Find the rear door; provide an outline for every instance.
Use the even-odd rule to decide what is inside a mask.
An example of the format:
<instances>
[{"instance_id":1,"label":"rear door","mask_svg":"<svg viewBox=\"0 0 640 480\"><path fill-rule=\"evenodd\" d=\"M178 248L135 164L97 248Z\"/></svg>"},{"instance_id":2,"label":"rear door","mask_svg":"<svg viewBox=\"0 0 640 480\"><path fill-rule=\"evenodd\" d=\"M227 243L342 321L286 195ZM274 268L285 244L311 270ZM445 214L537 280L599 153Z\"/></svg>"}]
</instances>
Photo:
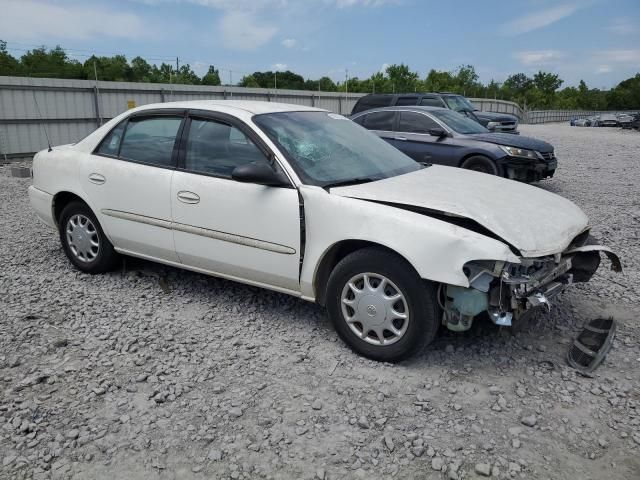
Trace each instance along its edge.
<instances>
[{"instance_id":1,"label":"rear door","mask_svg":"<svg viewBox=\"0 0 640 480\"><path fill-rule=\"evenodd\" d=\"M444 128L427 114L409 111L400 111L396 131L390 143L417 162L426 163L434 163L444 165L457 166L457 161L455 153L456 148L450 137L439 137L430 135L428 130Z\"/></svg>"},{"instance_id":2,"label":"rear door","mask_svg":"<svg viewBox=\"0 0 640 480\"><path fill-rule=\"evenodd\" d=\"M96 150L85 158L80 164L80 179L89 201L105 232L117 249L137 255L177 262L171 227L170 187L177 157L177 143L184 117L184 111L167 111L138 113L121 122L105 137Z\"/></svg>"}]
</instances>

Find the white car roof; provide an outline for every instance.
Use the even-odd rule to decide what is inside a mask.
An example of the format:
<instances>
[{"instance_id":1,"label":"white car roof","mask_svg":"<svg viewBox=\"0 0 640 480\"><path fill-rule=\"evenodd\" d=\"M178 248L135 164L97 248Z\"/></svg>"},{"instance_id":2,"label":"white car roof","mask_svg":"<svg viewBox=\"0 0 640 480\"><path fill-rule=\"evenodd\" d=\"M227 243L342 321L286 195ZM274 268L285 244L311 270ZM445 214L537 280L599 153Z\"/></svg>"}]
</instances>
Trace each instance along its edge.
<instances>
[{"instance_id":1,"label":"white car roof","mask_svg":"<svg viewBox=\"0 0 640 480\"><path fill-rule=\"evenodd\" d=\"M191 101L182 101L151 104L142 106L136 109L138 111L149 109L168 108L176 108L195 109L217 111L230 108L244 111L253 114L260 114L281 112L302 111L327 111L327 110L301 105L262 101L236 100L195 100Z\"/></svg>"}]
</instances>

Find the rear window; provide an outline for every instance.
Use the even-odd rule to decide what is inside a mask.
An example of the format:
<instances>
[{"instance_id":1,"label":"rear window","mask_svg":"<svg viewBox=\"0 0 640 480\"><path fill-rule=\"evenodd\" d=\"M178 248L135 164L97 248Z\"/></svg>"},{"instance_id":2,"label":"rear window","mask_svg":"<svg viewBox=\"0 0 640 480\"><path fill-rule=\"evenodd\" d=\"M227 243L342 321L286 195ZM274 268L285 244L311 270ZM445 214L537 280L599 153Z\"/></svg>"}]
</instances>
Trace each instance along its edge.
<instances>
[{"instance_id":1,"label":"rear window","mask_svg":"<svg viewBox=\"0 0 640 480\"><path fill-rule=\"evenodd\" d=\"M178 130L182 121L182 117L163 116L159 117L137 118L129 118L120 150L120 158L158 166L170 166L172 162L172 154Z\"/></svg>"},{"instance_id":2,"label":"rear window","mask_svg":"<svg viewBox=\"0 0 640 480\"><path fill-rule=\"evenodd\" d=\"M396 104L398 106L409 106L416 105L418 102L418 96L400 96L397 101Z\"/></svg>"},{"instance_id":3,"label":"rear window","mask_svg":"<svg viewBox=\"0 0 640 480\"><path fill-rule=\"evenodd\" d=\"M398 132L409 133L428 134L430 129L441 128L434 120L423 114L412 112L404 112L400 112L400 118L398 126Z\"/></svg>"},{"instance_id":4,"label":"rear window","mask_svg":"<svg viewBox=\"0 0 640 480\"><path fill-rule=\"evenodd\" d=\"M120 142L122 138L124 131L126 120L124 120L117 125L102 141L96 151L98 154L117 157L119 152Z\"/></svg>"},{"instance_id":5,"label":"rear window","mask_svg":"<svg viewBox=\"0 0 640 480\"><path fill-rule=\"evenodd\" d=\"M420 105L425 106L440 107L444 107L444 105L442 101L438 98L430 97L425 97L421 99Z\"/></svg>"},{"instance_id":6,"label":"rear window","mask_svg":"<svg viewBox=\"0 0 640 480\"><path fill-rule=\"evenodd\" d=\"M392 95L368 95L359 99L353 109L352 114L367 110L389 106L390 106L392 101L393 97Z\"/></svg>"},{"instance_id":7,"label":"rear window","mask_svg":"<svg viewBox=\"0 0 640 480\"><path fill-rule=\"evenodd\" d=\"M391 111L381 111L379 112L374 112L364 115L364 119L362 125L366 128L370 130L387 131L393 131L393 125L395 117L395 112Z\"/></svg>"}]
</instances>

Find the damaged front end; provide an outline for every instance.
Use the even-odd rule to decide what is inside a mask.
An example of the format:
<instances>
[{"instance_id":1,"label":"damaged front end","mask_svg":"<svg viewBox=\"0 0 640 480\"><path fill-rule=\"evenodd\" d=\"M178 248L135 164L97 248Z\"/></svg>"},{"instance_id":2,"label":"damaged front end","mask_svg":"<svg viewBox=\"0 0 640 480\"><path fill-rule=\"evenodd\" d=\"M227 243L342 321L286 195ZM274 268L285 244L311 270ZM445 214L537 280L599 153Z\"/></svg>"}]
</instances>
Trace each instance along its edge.
<instances>
[{"instance_id":1,"label":"damaged front end","mask_svg":"<svg viewBox=\"0 0 640 480\"><path fill-rule=\"evenodd\" d=\"M503 326L511 326L513 321L521 320L528 312L540 307L550 308L550 300L565 290L569 284L589 281L600 265L600 252L604 253L611 262L611 269L621 273L622 267L618 256L607 247L598 245L594 238L589 236L587 231L578 236L566 250L560 253L536 258L520 258L520 263L512 263L496 261L473 261L464 265L463 270L469 281L469 288L451 285L442 285L440 292L440 304L443 309L443 324L453 331L463 331L469 329L475 316L486 311L495 324Z\"/></svg>"}]
</instances>

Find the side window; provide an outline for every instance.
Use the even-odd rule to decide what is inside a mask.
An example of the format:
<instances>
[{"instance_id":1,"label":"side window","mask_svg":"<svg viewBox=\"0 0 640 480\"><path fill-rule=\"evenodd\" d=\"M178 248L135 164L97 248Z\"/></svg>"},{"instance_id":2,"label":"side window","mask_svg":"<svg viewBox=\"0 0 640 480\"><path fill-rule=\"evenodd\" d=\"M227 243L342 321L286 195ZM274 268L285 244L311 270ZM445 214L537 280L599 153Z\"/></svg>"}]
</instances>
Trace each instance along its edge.
<instances>
[{"instance_id":1,"label":"side window","mask_svg":"<svg viewBox=\"0 0 640 480\"><path fill-rule=\"evenodd\" d=\"M418 103L418 97L416 96L401 96L397 98L396 106L400 106L415 105Z\"/></svg>"},{"instance_id":2,"label":"side window","mask_svg":"<svg viewBox=\"0 0 640 480\"><path fill-rule=\"evenodd\" d=\"M389 131L393 131L393 125L395 117L395 112L391 111L382 111L378 112L374 112L366 115L362 124L364 127L370 130Z\"/></svg>"},{"instance_id":3,"label":"side window","mask_svg":"<svg viewBox=\"0 0 640 480\"><path fill-rule=\"evenodd\" d=\"M126 120L121 122L114 128L111 131L101 142L96 152L97 153L103 155L114 156L118 156L118 153L126 122Z\"/></svg>"},{"instance_id":4,"label":"side window","mask_svg":"<svg viewBox=\"0 0 640 480\"><path fill-rule=\"evenodd\" d=\"M356 118L353 118L352 121L360 125L363 125L363 123L366 117L366 115L363 115Z\"/></svg>"},{"instance_id":5,"label":"side window","mask_svg":"<svg viewBox=\"0 0 640 480\"><path fill-rule=\"evenodd\" d=\"M186 149L185 162L185 170L219 176L230 177L233 170L238 166L255 162L267 162L266 158L260 149L238 129L227 124L211 120L192 118L189 130Z\"/></svg>"},{"instance_id":6,"label":"side window","mask_svg":"<svg viewBox=\"0 0 640 480\"><path fill-rule=\"evenodd\" d=\"M421 100L420 105L425 106L440 107L444 107L444 105L440 99L438 98L429 97L425 97Z\"/></svg>"},{"instance_id":7,"label":"side window","mask_svg":"<svg viewBox=\"0 0 640 480\"><path fill-rule=\"evenodd\" d=\"M442 128L433 120L425 115L413 112L400 112L400 118L398 128L398 132L411 133L428 134L430 128Z\"/></svg>"},{"instance_id":8,"label":"side window","mask_svg":"<svg viewBox=\"0 0 640 480\"><path fill-rule=\"evenodd\" d=\"M181 117L161 116L159 117L136 117L129 119L120 150L120 158L160 166L172 166L172 154L177 135L182 119Z\"/></svg>"}]
</instances>

